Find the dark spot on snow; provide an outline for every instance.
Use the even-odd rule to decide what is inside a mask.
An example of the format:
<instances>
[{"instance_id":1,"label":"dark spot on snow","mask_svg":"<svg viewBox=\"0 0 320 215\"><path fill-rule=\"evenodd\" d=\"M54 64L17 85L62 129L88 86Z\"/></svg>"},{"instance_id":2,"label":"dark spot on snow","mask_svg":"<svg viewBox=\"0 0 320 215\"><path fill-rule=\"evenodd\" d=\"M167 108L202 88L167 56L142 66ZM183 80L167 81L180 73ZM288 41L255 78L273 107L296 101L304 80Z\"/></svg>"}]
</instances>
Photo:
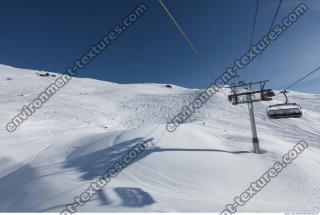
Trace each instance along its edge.
<instances>
[{"instance_id":1,"label":"dark spot on snow","mask_svg":"<svg viewBox=\"0 0 320 215\"><path fill-rule=\"evenodd\" d=\"M128 207L143 207L155 203L155 201L150 194L146 192L140 188L125 187L121 188L120 187L114 189L115 193L119 196L122 201L122 205Z\"/></svg>"},{"instance_id":2,"label":"dark spot on snow","mask_svg":"<svg viewBox=\"0 0 320 215\"><path fill-rule=\"evenodd\" d=\"M48 76L56 77L56 75L55 74L51 74L47 72L45 73L36 73L38 76L43 77L50 77Z\"/></svg>"}]
</instances>

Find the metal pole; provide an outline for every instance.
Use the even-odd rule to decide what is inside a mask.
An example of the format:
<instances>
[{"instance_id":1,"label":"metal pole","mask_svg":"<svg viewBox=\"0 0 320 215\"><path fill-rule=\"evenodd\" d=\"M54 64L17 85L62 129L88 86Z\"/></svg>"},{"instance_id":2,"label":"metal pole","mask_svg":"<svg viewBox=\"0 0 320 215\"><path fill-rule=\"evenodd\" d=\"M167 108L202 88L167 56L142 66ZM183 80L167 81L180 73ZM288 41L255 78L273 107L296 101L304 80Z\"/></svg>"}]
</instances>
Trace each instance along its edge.
<instances>
[{"instance_id":1,"label":"metal pole","mask_svg":"<svg viewBox=\"0 0 320 215\"><path fill-rule=\"evenodd\" d=\"M257 135L256 125L255 120L253 106L253 104L250 93L248 96L247 94L248 103L248 107L250 119L251 128L252 132L252 137L253 149L254 153L260 154L261 152L260 153L259 141Z\"/></svg>"}]
</instances>

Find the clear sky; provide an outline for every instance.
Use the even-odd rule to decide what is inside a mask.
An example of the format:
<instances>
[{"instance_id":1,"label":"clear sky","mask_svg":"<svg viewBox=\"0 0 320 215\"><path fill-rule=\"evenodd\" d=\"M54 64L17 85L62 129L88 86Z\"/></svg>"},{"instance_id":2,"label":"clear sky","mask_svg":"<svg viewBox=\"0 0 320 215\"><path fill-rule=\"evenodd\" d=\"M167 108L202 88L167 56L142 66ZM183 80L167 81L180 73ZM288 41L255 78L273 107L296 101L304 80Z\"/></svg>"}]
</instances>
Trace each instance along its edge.
<instances>
[{"instance_id":1,"label":"clear sky","mask_svg":"<svg viewBox=\"0 0 320 215\"><path fill-rule=\"evenodd\" d=\"M211 82L210 77L198 64L188 46L162 11L156 0L92 0L88 1L78 0L27 0L2 0L0 4L0 63L16 67L61 72L102 37L117 24L141 2L147 4L149 9L146 13L101 55L82 71L79 76L87 77L119 83L170 83L192 88L204 88ZM221 74L227 66L232 65L233 60L241 56L249 47L251 30L255 8L255 0L163 0L167 5L215 74ZM279 89L285 87L313 69L320 65L320 0L284 0L278 16L277 23L300 3L304 1L309 7L309 11L304 15L265 51L254 80L270 80L270 86ZM260 4L254 41L259 40L268 30L279 0L260 0ZM314 75L292 89L301 91L320 93L320 72ZM255 61L246 70L248 77L253 72Z\"/></svg>"}]
</instances>

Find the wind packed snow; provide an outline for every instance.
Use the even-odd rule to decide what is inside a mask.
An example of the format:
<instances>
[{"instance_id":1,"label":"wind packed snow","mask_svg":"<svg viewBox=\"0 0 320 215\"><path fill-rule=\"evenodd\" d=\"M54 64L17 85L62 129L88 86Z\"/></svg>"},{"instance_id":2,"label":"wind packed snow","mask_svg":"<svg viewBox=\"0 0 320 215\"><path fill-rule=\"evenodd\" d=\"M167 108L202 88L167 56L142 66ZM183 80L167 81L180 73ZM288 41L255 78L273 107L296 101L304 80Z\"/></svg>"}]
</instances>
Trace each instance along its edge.
<instances>
[{"instance_id":1,"label":"wind packed snow","mask_svg":"<svg viewBox=\"0 0 320 215\"><path fill-rule=\"evenodd\" d=\"M240 212L315 212L320 210L320 95L295 92L289 93L289 101L302 105L303 117L299 119L290 119L268 120L265 111L267 105L283 101L282 96L278 96L270 103L254 103L260 146L264 153L259 155L252 153L251 134L247 105L231 105L223 93L219 92L184 124L171 134L165 130L166 122L178 113L181 107L190 103L199 93L200 89L188 89L176 86L169 88L162 84L130 84L124 85L83 78L74 78L39 110L13 133L6 132L5 125L20 111L22 106L30 103L50 84L55 81L55 77L39 77L35 71L19 69L1 65L0 70L0 193L0 212L60 212L66 204L72 203L74 197L82 193L95 179L104 174L108 167L127 150L143 139L149 141L150 147L131 165L126 168L89 202L79 209L80 212L219 212L238 195L248 188L251 182L256 180L296 144L299 140L304 140L310 145L296 160L285 169L251 200L244 206L238 208Z\"/></svg>"}]
</instances>

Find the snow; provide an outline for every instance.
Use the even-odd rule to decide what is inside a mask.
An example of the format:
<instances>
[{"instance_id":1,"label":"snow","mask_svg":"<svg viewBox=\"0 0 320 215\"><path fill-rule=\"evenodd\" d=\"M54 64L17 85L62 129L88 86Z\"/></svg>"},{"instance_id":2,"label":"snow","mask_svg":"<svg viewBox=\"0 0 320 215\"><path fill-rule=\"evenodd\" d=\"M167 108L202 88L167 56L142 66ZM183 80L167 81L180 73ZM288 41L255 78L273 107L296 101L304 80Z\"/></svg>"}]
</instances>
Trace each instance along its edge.
<instances>
[{"instance_id":1,"label":"snow","mask_svg":"<svg viewBox=\"0 0 320 215\"><path fill-rule=\"evenodd\" d=\"M319 212L320 208L320 108L320 95L295 92L289 93L289 102L295 102L302 106L303 116L299 119L286 119L268 120L265 111L267 106L282 101L281 94L271 102L254 103L260 145L264 153L259 155L252 153L251 132L246 105L231 105L223 93L219 92L184 124L171 134L165 130L166 123L179 112L180 108L193 100L201 90L188 89L173 85L167 89L164 84L129 84L125 85L83 78L75 78L56 94L39 110L13 133L5 131L6 123L19 112L22 106L31 102L43 90L54 81L55 77L39 77L36 71L21 69L0 65L0 118L1 122L0 135L0 212L60 212L67 203L72 203L74 197L82 193L91 183L105 172L109 166L127 150L142 139L149 141L150 147L131 165L126 168L89 202L79 209L80 212L219 212L238 195L248 188L251 182L256 180L299 141L304 139L310 147L304 152L257 195L244 206L239 208L239 212Z\"/></svg>"}]
</instances>

